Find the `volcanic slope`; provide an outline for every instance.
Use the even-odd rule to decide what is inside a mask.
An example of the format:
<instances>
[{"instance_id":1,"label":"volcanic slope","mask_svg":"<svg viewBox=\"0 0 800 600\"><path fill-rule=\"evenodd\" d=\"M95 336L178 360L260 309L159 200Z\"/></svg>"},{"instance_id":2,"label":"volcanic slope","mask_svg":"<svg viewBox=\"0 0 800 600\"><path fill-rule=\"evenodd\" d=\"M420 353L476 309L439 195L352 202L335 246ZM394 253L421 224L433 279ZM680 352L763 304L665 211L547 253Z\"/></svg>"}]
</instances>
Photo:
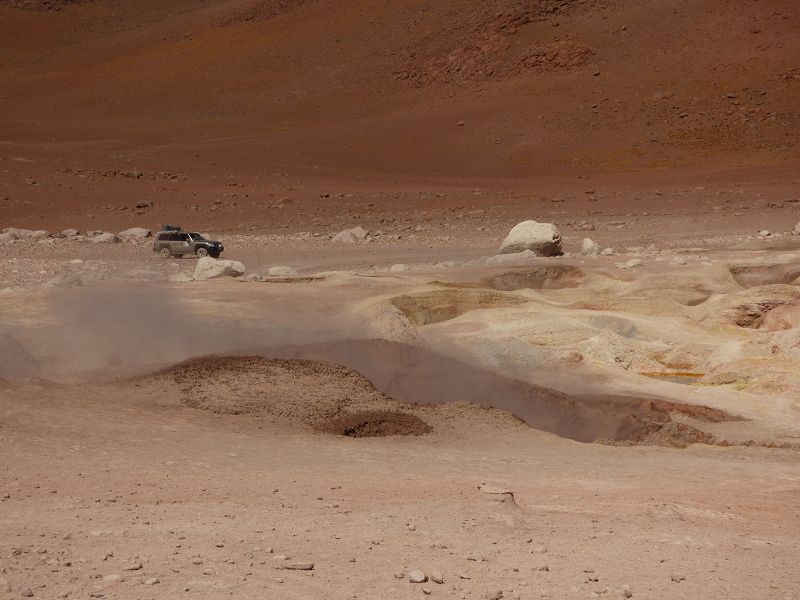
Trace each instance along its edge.
<instances>
[{"instance_id":1,"label":"volcanic slope","mask_svg":"<svg viewBox=\"0 0 800 600\"><path fill-rule=\"evenodd\" d=\"M524 177L576 169L608 171L686 165L736 163L753 165L799 158L800 120L795 109L800 77L800 17L792 0L738 1L637 0L443 1L224 0L218 1L1 0L0 11L0 85L3 89L0 128L7 143L39 145L44 153L74 152L76 142L102 142L105 151L135 148L166 160L169 150L190 148L233 154L242 169L290 169L298 172L369 176L460 177L477 171L484 177Z\"/></svg>"}]
</instances>

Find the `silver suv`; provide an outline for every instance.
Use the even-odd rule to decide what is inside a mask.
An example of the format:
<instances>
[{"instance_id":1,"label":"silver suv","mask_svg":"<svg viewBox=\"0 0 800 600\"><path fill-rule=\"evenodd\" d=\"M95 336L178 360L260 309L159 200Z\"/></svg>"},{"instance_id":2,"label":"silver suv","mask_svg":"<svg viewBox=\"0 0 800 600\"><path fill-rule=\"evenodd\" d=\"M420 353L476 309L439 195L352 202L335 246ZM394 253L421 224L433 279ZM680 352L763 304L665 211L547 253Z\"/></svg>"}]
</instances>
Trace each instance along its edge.
<instances>
[{"instance_id":1,"label":"silver suv","mask_svg":"<svg viewBox=\"0 0 800 600\"><path fill-rule=\"evenodd\" d=\"M193 254L199 257L211 256L216 259L224 249L221 242L204 238L201 234L194 232L185 232L179 227L166 225L155 236L153 244L153 251L159 253L162 258L181 257L186 254Z\"/></svg>"}]
</instances>

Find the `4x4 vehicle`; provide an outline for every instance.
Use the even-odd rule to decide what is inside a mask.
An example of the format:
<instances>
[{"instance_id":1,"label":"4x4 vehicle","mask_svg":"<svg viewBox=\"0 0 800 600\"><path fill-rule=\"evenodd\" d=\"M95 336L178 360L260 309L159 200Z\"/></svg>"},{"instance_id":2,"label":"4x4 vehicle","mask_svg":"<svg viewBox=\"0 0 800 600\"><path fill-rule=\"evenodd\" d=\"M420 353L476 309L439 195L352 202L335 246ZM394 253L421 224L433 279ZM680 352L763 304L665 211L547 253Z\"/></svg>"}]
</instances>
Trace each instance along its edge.
<instances>
[{"instance_id":1,"label":"4x4 vehicle","mask_svg":"<svg viewBox=\"0 0 800 600\"><path fill-rule=\"evenodd\" d=\"M153 246L154 252L158 252L162 258L181 257L186 254L194 254L199 257L211 256L216 259L224 249L223 245L218 241L205 239L201 234L194 232L185 232L179 227L166 225L155 235Z\"/></svg>"}]
</instances>

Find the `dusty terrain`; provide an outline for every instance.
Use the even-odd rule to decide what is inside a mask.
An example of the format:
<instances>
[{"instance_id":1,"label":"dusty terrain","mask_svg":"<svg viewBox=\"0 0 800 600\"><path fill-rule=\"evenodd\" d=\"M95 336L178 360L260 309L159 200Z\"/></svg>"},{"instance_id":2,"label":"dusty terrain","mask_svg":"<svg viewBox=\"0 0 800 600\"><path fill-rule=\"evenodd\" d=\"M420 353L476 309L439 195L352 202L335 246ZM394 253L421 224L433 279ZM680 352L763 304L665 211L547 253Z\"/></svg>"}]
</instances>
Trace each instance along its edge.
<instances>
[{"instance_id":1,"label":"dusty terrain","mask_svg":"<svg viewBox=\"0 0 800 600\"><path fill-rule=\"evenodd\" d=\"M800 13L792 0L505 0L377 1L289 0L0 0L0 227L42 231L32 237L0 238L0 598L480 598L800 599L800 236L791 230L800 219ZM192 282L196 258L162 260L152 252L152 238L100 244L84 233L158 227L173 222L224 241L224 257L245 263L244 277ZM566 254L548 259L496 254L509 228L526 218L557 224ZM360 225L366 236L353 243L336 243L336 233ZM596 256L580 253L585 236L607 251Z\"/></svg>"}]
</instances>

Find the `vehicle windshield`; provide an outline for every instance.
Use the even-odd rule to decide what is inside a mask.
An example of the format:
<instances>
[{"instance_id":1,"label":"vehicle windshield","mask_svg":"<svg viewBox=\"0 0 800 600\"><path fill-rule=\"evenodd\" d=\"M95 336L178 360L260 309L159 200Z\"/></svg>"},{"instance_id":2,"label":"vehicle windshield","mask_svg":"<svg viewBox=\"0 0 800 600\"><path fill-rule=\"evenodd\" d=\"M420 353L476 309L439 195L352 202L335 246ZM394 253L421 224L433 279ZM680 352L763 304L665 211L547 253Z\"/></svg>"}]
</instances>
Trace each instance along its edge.
<instances>
[{"instance_id":1,"label":"vehicle windshield","mask_svg":"<svg viewBox=\"0 0 800 600\"><path fill-rule=\"evenodd\" d=\"M198 233L194 232L193 232L189 234L189 235L193 241L200 241L205 239L203 236Z\"/></svg>"}]
</instances>

